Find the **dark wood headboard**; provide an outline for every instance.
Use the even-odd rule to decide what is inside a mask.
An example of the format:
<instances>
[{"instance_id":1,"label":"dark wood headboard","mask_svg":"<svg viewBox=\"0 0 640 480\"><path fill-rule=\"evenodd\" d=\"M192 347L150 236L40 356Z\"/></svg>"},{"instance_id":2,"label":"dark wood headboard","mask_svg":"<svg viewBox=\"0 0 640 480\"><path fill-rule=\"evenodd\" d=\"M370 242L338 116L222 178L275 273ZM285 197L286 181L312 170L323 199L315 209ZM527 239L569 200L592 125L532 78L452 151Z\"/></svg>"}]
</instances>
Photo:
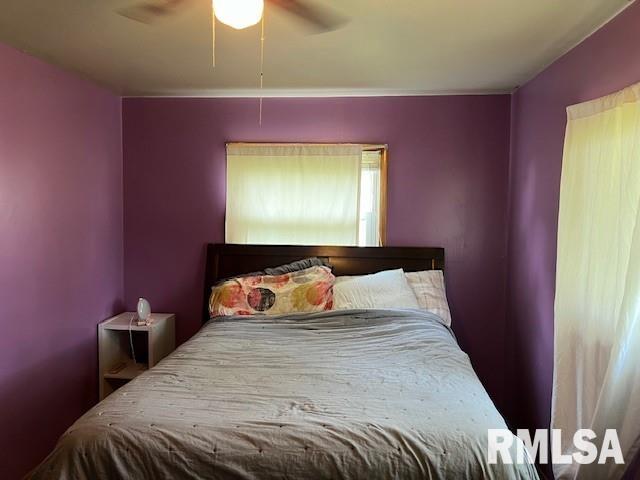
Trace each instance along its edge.
<instances>
[{"instance_id":1,"label":"dark wood headboard","mask_svg":"<svg viewBox=\"0 0 640 480\"><path fill-rule=\"evenodd\" d=\"M258 245L213 244L208 244L205 274L205 286L203 318L205 322L209 320L208 305L211 288L219 280L250 272L258 271L310 257L326 258L333 267L333 272L336 276L345 275L360 275L373 273L383 270L402 268L406 271L444 270L445 256L444 248L434 247L359 247Z\"/></svg>"}]
</instances>

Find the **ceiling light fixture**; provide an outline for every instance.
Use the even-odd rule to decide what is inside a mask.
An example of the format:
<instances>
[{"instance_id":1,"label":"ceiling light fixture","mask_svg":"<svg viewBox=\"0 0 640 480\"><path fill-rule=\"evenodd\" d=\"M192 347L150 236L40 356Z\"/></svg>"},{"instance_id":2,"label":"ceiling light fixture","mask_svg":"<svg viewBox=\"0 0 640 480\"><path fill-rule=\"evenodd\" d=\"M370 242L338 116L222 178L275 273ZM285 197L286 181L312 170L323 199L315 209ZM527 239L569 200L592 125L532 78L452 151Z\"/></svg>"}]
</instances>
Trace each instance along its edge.
<instances>
[{"instance_id":1,"label":"ceiling light fixture","mask_svg":"<svg viewBox=\"0 0 640 480\"><path fill-rule=\"evenodd\" d=\"M218 21L239 30L253 26L261 22L260 45L260 65L259 84L261 93L264 86L265 34L265 2L290 13L319 33L332 31L337 29L347 20L336 15L330 10L311 5L316 0L211 0L211 16L212 66L216 65L216 25ZM195 3L190 0L137 0L136 4L117 10L119 14L132 20L147 24L151 24L160 18L177 14L183 6ZM262 125L262 95L260 95L260 106L259 121Z\"/></svg>"},{"instance_id":2,"label":"ceiling light fixture","mask_svg":"<svg viewBox=\"0 0 640 480\"><path fill-rule=\"evenodd\" d=\"M260 21L263 15L264 5L264 0L212 0L213 8L215 13L215 17L222 23L239 30L255 25Z\"/></svg>"}]
</instances>

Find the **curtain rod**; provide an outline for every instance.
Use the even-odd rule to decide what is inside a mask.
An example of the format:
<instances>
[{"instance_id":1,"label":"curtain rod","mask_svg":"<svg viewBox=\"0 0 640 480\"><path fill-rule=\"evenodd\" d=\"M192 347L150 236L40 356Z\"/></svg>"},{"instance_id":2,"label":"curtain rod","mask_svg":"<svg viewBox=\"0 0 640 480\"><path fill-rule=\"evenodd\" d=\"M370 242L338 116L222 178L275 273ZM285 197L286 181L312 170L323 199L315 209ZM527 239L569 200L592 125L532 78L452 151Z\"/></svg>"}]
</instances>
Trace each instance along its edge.
<instances>
[{"instance_id":1,"label":"curtain rod","mask_svg":"<svg viewBox=\"0 0 640 480\"><path fill-rule=\"evenodd\" d=\"M334 145L355 146L359 146L363 147L363 150L375 150L388 149L388 144L372 143L333 143L329 142L325 143L316 143L312 142L308 143L300 142L270 142L266 143L260 142L228 142L224 145L227 147L232 146L242 146L246 145L253 146L285 146L289 145L294 146L327 146Z\"/></svg>"}]
</instances>

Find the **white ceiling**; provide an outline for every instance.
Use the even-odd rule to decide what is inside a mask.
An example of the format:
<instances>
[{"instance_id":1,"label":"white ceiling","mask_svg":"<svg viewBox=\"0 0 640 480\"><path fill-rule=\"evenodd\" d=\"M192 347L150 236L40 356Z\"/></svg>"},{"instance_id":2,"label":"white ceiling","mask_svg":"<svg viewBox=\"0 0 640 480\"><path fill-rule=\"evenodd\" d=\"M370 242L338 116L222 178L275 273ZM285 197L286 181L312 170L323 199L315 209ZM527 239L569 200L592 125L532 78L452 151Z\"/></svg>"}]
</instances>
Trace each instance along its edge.
<instances>
[{"instance_id":1,"label":"white ceiling","mask_svg":"<svg viewBox=\"0 0 640 480\"><path fill-rule=\"evenodd\" d=\"M305 28L286 15L266 6L265 95L341 95L483 93L506 92L525 82L632 2L628 0L315 0L332 7L352 19L342 30L319 35L309 35ZM133 4L137 0L0 0L0 40L48 61L79 73L123 95L250 96L257 94L259 63L259 26L239 31L217 24L217 67L211 68L210 0L192 0L192 6L173 17L161 20L152 26L138 23L113 13L119 8Z\"/></svg>"}]
</instances>

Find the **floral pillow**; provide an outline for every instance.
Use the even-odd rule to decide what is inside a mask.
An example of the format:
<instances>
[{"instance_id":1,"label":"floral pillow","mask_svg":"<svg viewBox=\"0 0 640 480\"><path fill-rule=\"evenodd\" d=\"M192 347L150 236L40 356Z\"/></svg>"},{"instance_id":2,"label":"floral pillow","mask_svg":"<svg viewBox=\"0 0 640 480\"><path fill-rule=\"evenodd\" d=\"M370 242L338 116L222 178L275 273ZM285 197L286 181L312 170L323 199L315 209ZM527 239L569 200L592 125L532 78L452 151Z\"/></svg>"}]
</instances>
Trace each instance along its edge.
<instances>
[{"instance_id":1,"label":"floral pillow","mask_svg":"<svg viewBox=\"0 0 640 480\"><path fill-rule=\"evenodd\" d=\"M260 275L245 277L239 277L227 280L213 287L209 302L210 316L251 315L270 315L324 311L333 309L333 286L335 278L328 267L322 266L314 266L306 269L279 275Z\"/></svg>"}]
</instances>

